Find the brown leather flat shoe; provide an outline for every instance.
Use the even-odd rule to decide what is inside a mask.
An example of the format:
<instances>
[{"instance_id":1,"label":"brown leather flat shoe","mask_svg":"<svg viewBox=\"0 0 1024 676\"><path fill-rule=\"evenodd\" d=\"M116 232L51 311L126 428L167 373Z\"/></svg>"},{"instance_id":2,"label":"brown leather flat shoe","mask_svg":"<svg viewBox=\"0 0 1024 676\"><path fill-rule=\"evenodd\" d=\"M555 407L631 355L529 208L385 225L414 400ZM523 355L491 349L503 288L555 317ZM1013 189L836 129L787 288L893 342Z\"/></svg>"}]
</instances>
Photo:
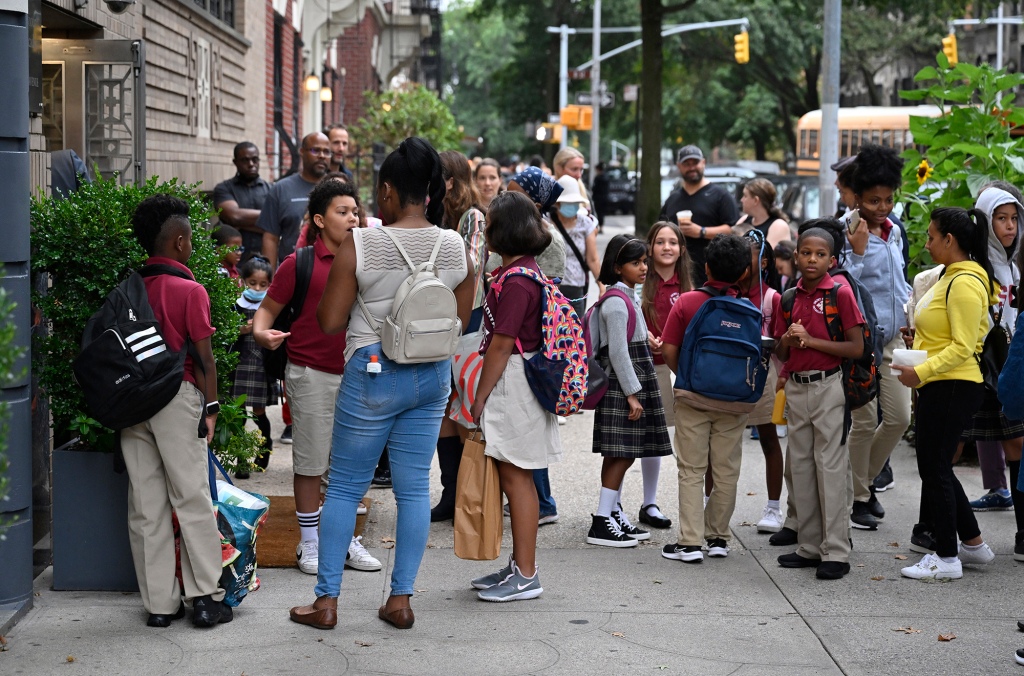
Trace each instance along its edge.
<instances>
[{"instance_id":1,"label":"brown leather flat shoe","mask_svg":"<svg viewBox=\"0 0 1024 676\"><path fill-rule=\"evenodd\" d=\"M398 608L388 613L383 605L379 609L378 614L379 618L399 629L407 629L412 627L414 623L414 615L411 608Z\"/></svg>"},{"instance_id":2,"label":"brown leather flat shoe","mask_svg":"<svg viewBox=\"0 0 1024 676\"><path fill-rule=\"evenodd\" d=\"M289 613L291 621L324 630L333 629L337 623L337 598L325 596L316 598L313 604L307 606L293 607Z\"/></svg>"}]
</instances>

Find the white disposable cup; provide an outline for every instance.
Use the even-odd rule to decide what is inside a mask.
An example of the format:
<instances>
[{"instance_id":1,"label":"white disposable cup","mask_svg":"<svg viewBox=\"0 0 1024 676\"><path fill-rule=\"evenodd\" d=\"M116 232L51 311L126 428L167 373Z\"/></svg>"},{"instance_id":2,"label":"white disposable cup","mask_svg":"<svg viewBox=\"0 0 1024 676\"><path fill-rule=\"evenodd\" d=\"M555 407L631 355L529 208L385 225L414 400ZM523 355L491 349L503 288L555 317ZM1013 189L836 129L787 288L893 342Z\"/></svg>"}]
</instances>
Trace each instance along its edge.
<instances>
[{"instance_id":1,"label":"white disposable cup","mask_svg":"<svg viewBox=\"0 0 1024 676\"><path fill-rule=\"evenodd\" d=\"M927 359L927 352L923 350L901 349L893 349L892 366L917 366L923 364ZM891 368L892 375L898 375L901 373L897 369Z\"/></svg>"},{"instance_id":2,"label":"white disposable cup","mask_svg":"<svg viewBox=\"0 0 1024 676\"><path fill-rule=\"evenodd\" d=\"M677 221L681 223L684 220L688 220L692 218L692 210L681 210L676 213Z\"/></svg>"}]
</instances>

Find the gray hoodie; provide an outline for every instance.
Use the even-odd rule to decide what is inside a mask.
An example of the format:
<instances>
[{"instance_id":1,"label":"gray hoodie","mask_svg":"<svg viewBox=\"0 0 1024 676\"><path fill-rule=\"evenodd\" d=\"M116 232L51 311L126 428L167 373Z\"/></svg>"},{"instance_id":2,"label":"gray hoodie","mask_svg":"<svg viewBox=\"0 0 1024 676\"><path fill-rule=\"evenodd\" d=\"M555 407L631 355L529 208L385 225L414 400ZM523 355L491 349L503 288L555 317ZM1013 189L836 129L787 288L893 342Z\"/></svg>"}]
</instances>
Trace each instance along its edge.
<instances>
[{"instance_id":1,"label":"gray hoodie","mask_svg":"<svg viewBox=\"0 0 1024 676\"><path fill-rule=\"evenodd\" d=\"M887 241L874 234L869 234L867 247L863 255L854 254L848 242L844 250L846 264L839 263L861 282L870 294L877 316L878 323L883 329L883 343L887 344L899 334L900 327L908 326L905 308L911 293L911 288L904 276L901 238L905 236L900 227L890 221L892 228Z\"/></svg>"},{"instance_id":2,"label":"gray hoodie","mask_svg":"<svg viewBox=\"0 0 1024 676\"><path fill-rule=\"evenodd\" d=\"M1017 309L1010 306L1011 288L1020 282L1020 274L1015 262L1021 244L1020 227L1024 226L1024 207L1009 193L998 188L987 188L979 196L975 206L985 214L988 221L988 253L995 275L996 280L1000 287L999 305L994 307L996 313L1002 312L1001 324L1012 334L1016 323ZM996 235L992 223L992 217L997 207L1006 204L1016 204L1018 216L1018 230L1010 248L1003 247Z\"/></svg>"}]
</instances>

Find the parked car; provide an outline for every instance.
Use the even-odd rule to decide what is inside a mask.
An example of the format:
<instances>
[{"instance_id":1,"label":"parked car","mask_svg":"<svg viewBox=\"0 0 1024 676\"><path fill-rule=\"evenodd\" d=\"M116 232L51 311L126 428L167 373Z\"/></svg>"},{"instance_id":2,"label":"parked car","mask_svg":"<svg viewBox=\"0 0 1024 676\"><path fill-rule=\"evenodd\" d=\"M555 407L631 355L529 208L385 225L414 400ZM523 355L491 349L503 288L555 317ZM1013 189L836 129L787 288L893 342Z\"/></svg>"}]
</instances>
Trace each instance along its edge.
<instances>
[{"instance_id":1,"label":"parked car","mask_svg":"<svg viewBox=\"0 0 1024 676\"><path fill-rule=\"evenodd\" d=\"M618 166L611 166L604 171L608 181L608 205L609 213L633 213L635 206L636 183L634 178L629 176L629 172L624 167Z\"/></svg>"}]
</instances>

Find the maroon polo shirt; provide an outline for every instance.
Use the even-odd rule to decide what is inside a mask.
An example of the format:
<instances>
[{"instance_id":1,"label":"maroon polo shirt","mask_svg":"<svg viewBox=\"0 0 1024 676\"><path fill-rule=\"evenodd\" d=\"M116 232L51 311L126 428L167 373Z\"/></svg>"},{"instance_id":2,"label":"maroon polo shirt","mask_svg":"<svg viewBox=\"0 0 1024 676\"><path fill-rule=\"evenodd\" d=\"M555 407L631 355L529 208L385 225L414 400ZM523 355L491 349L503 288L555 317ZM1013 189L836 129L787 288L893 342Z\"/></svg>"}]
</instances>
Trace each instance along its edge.
<instances>
[{"instance_id":1,"label":"maroon polo shirt","mask_svg":"<svg viewBox=\"0 0 1024 676\"><path fill-rule=\"evenodd\" d=\"M649 331L657 337L661 337L664 326L673 306L680 296L680 286L678 275L674 273L667 281L654 271L656 282L656 287L653 305L656 316L651 316L645 312L644 317ZM652 354L655 365L665 364L661 354Z\"/></svg>"},{"instance_id":2,"label":"maroon polo shirt","mask_svg":"<svg viewBox=\"0 0 1024 676\"><path fill-rule=\"evenodd\" d=\"M680 295L670 312L666 321L661 338L664 343L681 347L684 341L686 329L698 310L711 296L701 290L694 290ZM728 289L727 295L735 297L738 295L738 289L730 283L709 281L705 285L718 290Z\"/></svg>"},{"instance_id":3,"label":"maroon polo shirt","mask_svg":"<svg viewBox=\"0 0 1024 676\"><path fill-rule=\"evenodd\" d=\"M537 351L541 345L542 339L541 317L542 287L533 280L521 275L511 275L503 281L500 297L496 296L494 286L490 289L484 303L483 329L484 335L480 349L481 354L485 353L495 333L519 339L523 352ZM493 274L495 279L499 279L506 269L517 267L527 267L541 273L533 256L525 256L515 261L507 268L498 268Z\"/></svg>"},{"instance_id":4,"label":"maroon polo shirt","mask_svg":"<svg viewBox=\"0 0 1024 676\"><path fill-rule=\"evenodd\" d=\"M146 265L159 264L171 266L187 273L191 279L185 279L166 274L143 278L149 301L169 350L179 352L183 349L186 337L193 343L209 338L216 332L211 323L211 307L208 294L204 287L195 281L188 267L170 258L154 256L146 260ZM187 355L184 362L184 381L197 385L192 357Z\"/></svg>"},{"instance_id":5,"label":"maroon polo shirt","mask_svg":"<svg viewBox=\"0 0 1024 676\"><path fill-rule=\"evenodd\" d=\"M326 286L327 279L335 254L331 253L318 236L314 242L314 265L309 287L302 307L291 328L291 334L286 344L288 358L291 363L331 374L343 374L344 368L345 332L328 336L321 329L316 316L316 311ZM296 276L296 253L291 253L282 261L267 292L268 297L285 306L294 295Z\"/></svg>"},{"instance_id":6,"label":"maroon polo shirt","mask_svg":"<svg viewBox=\"0 0 1024 676\"><path fill-rule=\"evenodd\" d=\"M835 282L831 276L825 274L814 290L807 290L804 286L804 279L798 280L791 317L791 324L800 320L810 336L824 340L830 340L823 312L824 296L827 289L831 289ZM790 347L789 358L785 364L785 373L813 371L826 371L841 365L842 359L810 348ZM843 332L853 327L866 323L857 305L855 295L844 280L840 280L840 286L838 294L838 308ZM789 328L781 312L777 312L773 320L772 334L777 340L781 338Z\"/></svg>"}]
</instances>

